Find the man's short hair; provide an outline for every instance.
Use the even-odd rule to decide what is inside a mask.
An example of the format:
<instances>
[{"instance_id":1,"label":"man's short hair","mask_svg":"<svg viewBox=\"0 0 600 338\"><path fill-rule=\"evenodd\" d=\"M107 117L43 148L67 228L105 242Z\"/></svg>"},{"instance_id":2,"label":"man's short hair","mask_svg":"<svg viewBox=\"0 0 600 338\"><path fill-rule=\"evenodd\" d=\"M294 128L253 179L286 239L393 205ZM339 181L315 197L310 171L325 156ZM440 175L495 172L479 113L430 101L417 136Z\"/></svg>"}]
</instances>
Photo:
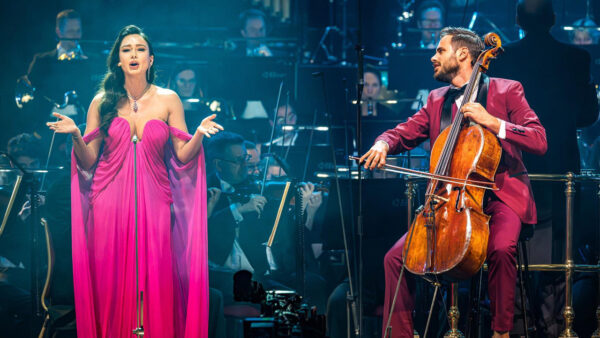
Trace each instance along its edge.
<instances>
[{"instance_id":1,"label":"man's short hair","mask_svg":"<svg viewBox=\"0 0 600 338\"><path fill-rule=\"evenodd\" d=\"M218 133L209 139L207 143L207 158L211 160L215 158L221 157L228 147L232 145L244 144L244 139L241 135L231 132L223 131Z\"/></svg>"},{"instance_id":2,"label":"man's short hair","mask_svg":"<svg viewBox=\"0 0 600 338\"><path fill-rule=\"evenodd\" d=\"M58 13L56 19L56 27L60 29L62 29L63 26L66 21L67 20L72 19L76 19L81 20L81 18L80 14L76 11L72 9L67 9Z\"/></svg>"},{"instance_id":3,"label":"man's short hair","mask_svg":"<svg viewBox=\"0 0 600 338\"><path fill-rule=\"evenodd\" d=\"M451 41L452 46L455 50L461 47L467 47L472 58L472 64L474 64L482 51L485 47L483 42L481 38L474 32L468 29L460 27L446 27L441 30L440 37L442 38L448 35L452 36Z\"/></svg>"},{"instance_id":4,"label":"man's short hair","mask_svg":"<svg viewBox=\"0 0 600 338\"><path fill-rule=\"evenodd\" d=\"M554 24L555 16L551 0L520 0L517 5L517 22L522 29L527 32L531 31L548 32Z\"/></svg>"},{"instance_id":5,"label":"man's short hair","mask_svg":"<svg viewBox=\"0 0 600 338\"><path fill-rule=\"evenodd\" d=\"M247 150L250 149L257 149L257 147L256 143L255 143L247 140L246 139L243 143Z\"/></svg>"},{"instance_id":6,"label":"man's short hair","mask_svg":"<svg viewBox=\"0 0 600 338\"><path fill-rule=\"evenodd\" d=\"M266 16L263 12L257 9L249 9L242 12L239 17L240 25L240 27L243 31L246 27L247 21L251 19L262 19L264 23L266 29L266 22L267 24Z\"/></svg>"},{"instance_id":7,"label":"man's short hair","mask_svg":"<svg viewBox=\"0 0 600 338\"><path fill-rule=\"evenodd\" d=\"M40 150L41 146L40 141L31 134L27 133L22 133L11 138L8 142L7 149L9 155L16 159L19 157L24 156L40 160Z\"/></svg>"}]
</instances>

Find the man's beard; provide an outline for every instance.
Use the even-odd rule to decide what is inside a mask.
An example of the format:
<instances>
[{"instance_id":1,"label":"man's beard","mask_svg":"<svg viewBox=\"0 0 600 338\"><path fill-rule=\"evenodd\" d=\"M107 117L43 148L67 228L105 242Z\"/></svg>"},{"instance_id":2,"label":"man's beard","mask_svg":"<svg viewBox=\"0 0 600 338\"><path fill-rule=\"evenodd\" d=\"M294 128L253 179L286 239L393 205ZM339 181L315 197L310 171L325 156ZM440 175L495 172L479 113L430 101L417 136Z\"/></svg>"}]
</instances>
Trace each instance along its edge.
<instances>
[{"instance_id":1,"label":"man's beard","mask_svg":"<svg viewBox=\"0 0 600 338\"><path fill-rule=\"evenodd\" d=\"M433 77L437 80L443 82L447 83L451 83L452 79L456 76L459 70L459 65L456 59L454 58L450 60L449 60L448 64L443 66L440 66L440 69L438 73L434 73Z\"/></svg>"}]
</instances>

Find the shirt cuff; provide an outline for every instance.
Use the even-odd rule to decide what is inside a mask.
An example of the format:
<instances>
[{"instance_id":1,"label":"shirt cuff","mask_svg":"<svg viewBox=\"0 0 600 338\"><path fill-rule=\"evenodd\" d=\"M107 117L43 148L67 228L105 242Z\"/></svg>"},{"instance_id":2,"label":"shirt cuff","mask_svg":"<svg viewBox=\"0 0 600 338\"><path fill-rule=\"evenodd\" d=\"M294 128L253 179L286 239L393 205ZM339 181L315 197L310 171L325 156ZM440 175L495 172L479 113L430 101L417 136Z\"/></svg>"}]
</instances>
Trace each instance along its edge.
<instances>
[{"instance_id":1,"label":"shirt cuff","mask_svg":"<svg viewBox=\"0 0 600 338\"><path fill-rule=\"evenodd\" d=\"M500 122L500 126L499 131L497 135L500 139L505 139L506 137L506 123L504 120L498 119Z\"/></svg>"},{"instance_id":2,"label":"shirt cuff","mask_svg":"<svg viewBox=\"0 0 600 338\"><path fill-rule=\"evenodd\" d=\"M238 223L242 222L244 219L243 215L241 213L238 209L241 205L240 203L232 203L234 204L230 204L230 209L235 220L237 224Z\"/></svg>"},{"instance_id":3,"label":"shirt cuff","mask_svg":"<svg viewBox=\"0 0 600 338\"><path fill-rule=\"evenodd\" d=\"M380 143L380 142L384 144L385 144L386 148L387 147L386 151L389 151L390 147L388 143L386 141L382 140L379 140L375 143Z\"/></svg>"}]
</instances>

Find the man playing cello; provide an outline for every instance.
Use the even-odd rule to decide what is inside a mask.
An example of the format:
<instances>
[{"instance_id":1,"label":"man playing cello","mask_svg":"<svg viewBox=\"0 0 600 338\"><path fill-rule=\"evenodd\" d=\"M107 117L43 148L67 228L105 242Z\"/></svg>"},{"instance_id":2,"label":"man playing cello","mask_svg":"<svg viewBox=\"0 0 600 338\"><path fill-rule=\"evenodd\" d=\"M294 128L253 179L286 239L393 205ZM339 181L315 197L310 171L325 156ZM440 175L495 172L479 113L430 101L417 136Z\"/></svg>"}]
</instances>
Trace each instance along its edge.
<instances>
[{"instance_id":1,"label":"man playing cello","mask_svg":"<svg viewBox=\"0 0 600 338\"><path fill-rule=\"evenodd\" d=\"M516 247L522 223L536 224L536 210L527 173L522 160L521 150L542 156L547 150L545 130L534 112L526 101L522 85L518 82L506 79L482 77L476 90L478 102L468 102L461 106L464 88L469 81L478 56L484 48L481 38L468 29L448 27L441 31L441 39L431 60L434 68L434 78L449 85L432 91L429 95L425 106L408 120L385 132L377 138L375 144L360 158L366 168L383 167L388 153L395 154L412 149L425 140L429 138L433 144L440 133L448 124L448 115L454 117L459 106L465 117L487 129L498 137L502 150L502 156L495 177L495 183L498 189L484 196L484 212L490 216L487 255L489 276L488 291L491 305L493 337L508 337L513 324L516 271ZM403 262L403 256L406 234L387 253L384 260L386 286L383 325L384 336L389 316L393 337L413 337L414 280L410 277L401 280L394 308L390 310Z\"/></svg>"}]
</instances>

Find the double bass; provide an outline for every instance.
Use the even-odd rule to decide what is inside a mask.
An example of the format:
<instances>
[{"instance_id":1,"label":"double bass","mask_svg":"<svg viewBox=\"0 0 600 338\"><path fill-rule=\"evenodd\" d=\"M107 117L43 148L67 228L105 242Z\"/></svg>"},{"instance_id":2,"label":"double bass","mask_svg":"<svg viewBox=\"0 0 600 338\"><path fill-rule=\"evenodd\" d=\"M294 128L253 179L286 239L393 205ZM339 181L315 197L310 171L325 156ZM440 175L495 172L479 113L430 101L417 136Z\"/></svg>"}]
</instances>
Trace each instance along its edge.
<instances>
[{"instance_id":1,"label":"double bass","mask_svg":"<svg viewBox=\"0 0 600 338\"><path fill-rule=\"evenodd\" d=\"M484 192L492 187L501 156L502 149L497 138L493 133L479 125L465 118L459 106L452 124L442 131L432 147L430 161L430 173L434 176L428 183L423 207L416 215L409 230L404 252L404 263L407 270L417 275L432 274L443 274L450 279L466 279L475 274L482 266L486 258L489 232L489 216L483 213ZM488 69L490 60L496 57L502 50L500 38L494 33L488 33L484 39L485 44L490 47L481 53L476 62L464 95L463 103L474 101L482 73Z\"/></svg>"}]
</instances>

